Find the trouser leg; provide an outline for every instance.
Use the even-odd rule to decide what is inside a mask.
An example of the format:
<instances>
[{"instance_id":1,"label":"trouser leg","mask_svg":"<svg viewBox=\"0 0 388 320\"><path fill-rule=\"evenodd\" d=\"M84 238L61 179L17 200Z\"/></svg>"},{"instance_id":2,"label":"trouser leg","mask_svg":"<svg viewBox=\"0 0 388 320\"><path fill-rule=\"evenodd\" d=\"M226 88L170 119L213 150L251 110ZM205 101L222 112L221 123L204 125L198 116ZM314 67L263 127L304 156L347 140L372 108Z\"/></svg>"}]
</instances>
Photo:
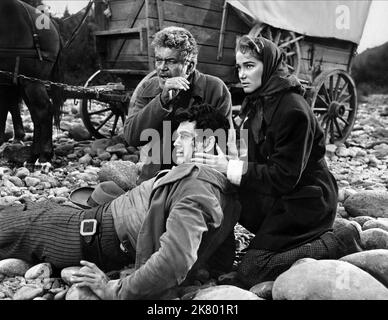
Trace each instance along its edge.
<instances>
[{"instance_id":1,"label":"trouser leg","mask_svg":"<svg viewBox=\"0 0 388 320\"><path fill-rule=\"evenodd\" d=\"M78 265L81 257L81 250L79 236L80 210L70 207L59 205L53 202L46 201L36 204L24 211L19 208L11 207L7 207L0 211L0 259L13 258L18 258L33 264L44 262L50 262L54 268L62 268L74 265Z\"/></svg>"},{"instance_id":2,"label":"trouser leg","mask_svg":"<svg viewBox=\"0 0 388 320\"><path fill-rule=\"evenodd\" d=\"M80 224L82 220L84 211L71 207L60 205L49 201L31 205L27 210L23 211L23 207L7 207L0 211L0 260L10 258L16 258L21 259L32 264L47 262L51 263L54 269L60 269L71 266L78 266L83 258L80 237ZM120 250L120 243L115 230L111 213L108 209L103 215L101 229L102 233L101 238L101 249L103 258L108 270L118 269L130 263L131 259Z\"/></svg>"},{"instance_id":3,"label":"trouser leg","mask_svg":"<svg viewBox=\"0 0 388 320\"><path fill-rule=\"evenodd\" d=\"M319 238L311 242L289 250L279 253L265 250L251 249L244 255L238 269L239 280L248 288L265 281L273 281L282 273L289 269L296 261L303 258L324 259L331 259L335 258L338 244L332 232L327 232Z\"/></svg>"}]
</instances>

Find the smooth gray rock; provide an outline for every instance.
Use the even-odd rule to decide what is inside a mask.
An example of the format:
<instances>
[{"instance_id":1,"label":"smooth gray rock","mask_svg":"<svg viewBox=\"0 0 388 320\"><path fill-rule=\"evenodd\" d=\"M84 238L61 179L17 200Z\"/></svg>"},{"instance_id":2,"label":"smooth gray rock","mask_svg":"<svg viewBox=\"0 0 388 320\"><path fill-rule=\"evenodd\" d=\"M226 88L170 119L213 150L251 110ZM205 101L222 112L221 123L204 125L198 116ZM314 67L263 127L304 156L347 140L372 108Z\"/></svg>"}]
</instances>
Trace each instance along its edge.
<instances>
[{"instance_id":1,"label":"smooth gray rock","mask_svg":"<svg viewBox=\"0 0 388 320\"><path fill-rule=\"evenodd\" d=\"M77 272L82 268L79 266L71 266L73 267L68 267L61 270L61 277L64 282L70 285L72 285L72 283L70 280L71 276L76 272Z\"/></svg>"},{"instance_id":2,"label":"smooth gray rock","mask_svg":"<svg viewBox=\"0 0 388 320\"><path fill-rule=\"evenodd\" d=\"M41 263L39 264L34 266L28 270L27 271L24 276L27 279L31 279L44 278L42 279L50 278L52 274L52 267L50 263Z\"/></svg>"},{"instance_id":3,"label":"smooth gray rock","mask_svg":"<svg viewBox=\"0 0 388 320\"><path fill-rule=\"evenodd\" d=\"M362 228L365 222L366 224L366 222L371 220L375 220L376 218L368 216L360 216L356 217L352 217L348 220L355 221L356 221Z\"/></svg>"},{"instance_id":4,"label":"smooth gray rock","mask_svg":"<svg viewBox=\"0 0 388 320\"><path fill-rule=\"evenodd\" d=\"M361 232L360 235L361 241L361 245L364 250L383 249L388 249L388 232L383 230L379 228L373 228Z\"/></svg>"},{"instance_id":5,"label":"smooth gray rock","mask_svg":"<svg viewBox=\"0 0 388 320\"><path fill-rule=\"evenodd\" d=\"M272 292L274 281L268 281L264 282L257 284L251 288L250 289L249 291L254 293L259 297L266 300L272 300Z\"/></svg>"},{"instance_id":6,"label":"smooth gray rock","mask_svg":"<svg viewBox=\"0 0 388 320\"><path fill-rule=\"evenodd\" d=\"M75 140L76 141L83 141L88 140L92 137L91 136L89 132L84 126L84 125L79 124L75 124L71 126L72 127L68 130L69 134L69 137Z\"/></svg>"},{"instance_id":7,"label":"smooth gray rock","mask_svg":"<svg viewBox=\"0 0 388 320\"><path fill-rule=\"evenodd\" d=\"M62 143L58 145L57 145L54 150L54 153L59 156L66 156L74 152L75 143Z\"/></svg>"},{"instance_id":8,"label":"smooth gray rock","mask_svg":"<svg viewBox=\"0 0 388 320\"><path fill-rule=\"evenodd\" d=\"M99 179L101 182L106 181L113 181L125 191L129 190L136 186L136 182L139 174L137 165L135 163L128 161L112 161L107 163L102 166L98 174Z\"/></svg>"},{"instance_id":9,"label":"smooth gray rock","mask_svg":"<svg viewBox=\"0 0 388 320\"><path fill-rule=\"evenodd\" d=\"M92 158L91 155L87 154L86 154L80 158L79 161L80 164L85 164L87 165L91 163L92 162Z\"/></svg>"},{"instance_id":10,"label":"smooth gray rock","mask_svg":"<svg viewBox=\"0 0 388 320\"><path fill-rule=\"evenodd\" d=\"M93 151L97 154L100 151L105 151L107 147L113 145L112 141L109 139L104 138L102 139L94 140L90 146L92 150Z\"/></svg>"},{"instance_id":11,"label":"smooth gray rock","mask_svg":"<svg viewBox=\"0 0 388 320\"><path fill-rule=\"evenodd\" d=\"M344 206L349 215L354 217L357 216L385 217L388 218L388 192L381 190L364 190L348 197L344 202Z\"/></svg>"},{"instance_id":12,"label":"smooth gray rock","mask_svg":"<svg viewBox=\"0 0 388 320\"><path fill-rule=\"evenodd\" d=\"M194 300L263 300L256 295L252 292L234 286L228 285L221 285L217 286L214 286L198 291L193 299Z\"/></svg>"},{"instance_id":13,"label":"smooth gray rock","mask_svg":"<svg viewBox=\"0 0 388 320\"><path fill-rule=\"evenodd\" d=\"M20 188L20 187L24 187L24 183L23 183L22 179L16 176L10 176L8 177L9 181L10 181L16 186Z\"/></svg>"},{"instance_id":14,"label":"smooth gray rock","mask_svg":"<svg viewBox=\"0 0 388 320\"><path fill-rule=\"evenodd\" d=\"M335 260L317 260L316 262L304 263L295 266L278 276L274 283L272 293L274 300L388 300L388 289L381 283L369 274L361 269L347 262Z\"/></svg>"},{"instance_id":15,"label":"smooth gray rock","mask_svg":"<svg viewBox=\"0 0 388 320\"><path fill-rule=\"evenodd\" d=\"M340 260L350 263L362 269L370 274L387 287L388 287L388 250L384 249L377 249L373 250L369 250L352 254L341 258Z\"/></svg>"},{"instance_id":16,"label":"smooth gray rock","mask_svg":"<svg viewBox=\"0 0 388 320\"><path fill-rule=\"evenodd\" d=\"M98 296L97 296L87 287L77 287L73 285L69 289L66 294L65 299L66 300L100 300Z\"/></svg>"},{"instance_id":17,"label":"smooth gray rock","mask_svg":"<svg viewBox=\"0 0 388 320\"><path fill-rule=\"evenodd\" d=\"M14 144L10 144L5 147L2 154L3 158L7 161L12 162L18 164L22 164L28 160L30 158L31 154L31 147L27 145Z\"/></svg>"},{"instance_id":18,"label":"smooth gray rock","mask_svg":"<svg viewBox=\"0 0 388 320\"><path fill-rule=\"evenodd\" d=\"M8 277L20 276L24 276L26 272L31 266L31 265L24 261L20 259L8 258L10 259L5 259L0 261L0 274L2 274Z\"/></svg>"},{"instance_id":19,"label":"smooth gray rock","mask_svg":"<svg viewBox=\"0 0 388 320\"><path fill-rule=\"evenodd\" d=\"M370 220L364 223L364 224L362 228L364 229L362 230L366 230L374 228L379 228L383 230L388 232L388 221L386 221L379 219L373 219L375 220Z\"/></svg>"},{"instance_id":20,"label":"smooth gray rock","mask_svg":"<svg viewBox=\"0 0 388 320\"><path fill-rule=\"evenodd\" d=\"M26 285L26 286L21 287L20 289L16 291L13 297L13 300L33 300L34 298L42 296L44 292L44 290L42 287L38 287Z\"/></svg>"},{"instance_id":21,"label":"smooth gray rock","mask_svg":"<svg viewBox=\"0 0 388 320\"><path fill-rule=\"evenodd\" d=\"M40 182L40 179L39 179L35 177L29 177L31 176L24 178L27 187L33 187L37 186Z\"/></svg>"}]
</instances>

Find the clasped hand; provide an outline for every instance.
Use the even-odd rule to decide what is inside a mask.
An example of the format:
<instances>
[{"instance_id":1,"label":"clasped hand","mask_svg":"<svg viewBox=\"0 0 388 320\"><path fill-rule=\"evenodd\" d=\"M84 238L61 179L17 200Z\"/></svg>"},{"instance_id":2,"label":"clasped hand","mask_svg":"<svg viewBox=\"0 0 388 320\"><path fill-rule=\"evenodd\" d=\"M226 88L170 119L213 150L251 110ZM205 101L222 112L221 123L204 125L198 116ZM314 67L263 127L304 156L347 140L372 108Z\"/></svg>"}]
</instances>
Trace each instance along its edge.
<instances>
[{"instance_id":1,"label":"clasped hand","mask_svg":"<svg viewBox=\"0 0 388 320\"><path fill-rule=\"evenodd\" d=\"M106 274L102 271L93 263L86 261L81 260L80 264L84 266L77 272L72 275L70 280L74 284L79 287L87 287L91 289L100 299L105 299L105 290L109 281L109 279Z\"/></svg>"},{"instance_id":2,"label":"clasped hand","mask_svg":"<svg viewBox=\"0 0 388 320\"><path fill-rule=\"evenodd\" d=\"M170 90L177 92L175 91L183 90L185 91L189 89L190 85L190 83L186 78L182 77L174 77L172 78L167 78L165 82L161 96L163 103L166 103L170 101L172 97L171 97L169 92L172 91Z\"/></svg>"},{"instance_id":3,"label":"clasped hand","mask_svg":"<svg viewBox=\"0 0 388 320\"><path fill-rule=\"evenodd\" d=\"M228 163L228 157L223 153L221 148L217 145L216 144L216 148L218 155L214 155L205 153L196 152L195 151L194 156L191 160L192 163L203 164L207 165L212 168L217 170L222 173L225 174L227 173Z\"/></svg>"}]
</instances>

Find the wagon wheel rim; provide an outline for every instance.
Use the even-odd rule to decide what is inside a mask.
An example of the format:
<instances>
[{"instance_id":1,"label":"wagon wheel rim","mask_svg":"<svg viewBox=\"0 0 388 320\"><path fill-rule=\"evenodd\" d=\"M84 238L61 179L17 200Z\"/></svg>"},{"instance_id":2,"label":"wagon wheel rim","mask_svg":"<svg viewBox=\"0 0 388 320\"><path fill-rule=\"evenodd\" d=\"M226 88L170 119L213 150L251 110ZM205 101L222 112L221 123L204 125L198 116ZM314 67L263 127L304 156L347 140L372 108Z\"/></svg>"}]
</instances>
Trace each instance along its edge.
<instances>
[{"instance_id":1,"label":"wagon wheel rim","mask_svg":"<svg viewBox=\"0 0 388 320\"><path fill-rule=\"evenodd\" d=\"M110 138L118 134L119 131L124 125L127 109L124 103L114 102L114 103L98 101L93 99L82 99L80 109L81 116L85 126L90 133L97 139L104 138ZM89 87L99 80L97 79L102 76L102 72L98 71L88 79L84 87Z\"/></svg>"},{"instance_id":2,"label":"wagon wheel rim","mask_svg":"<svg viewBox=\"0 0 388 320\"><path fill-rule=\"evenodd\" d=\"M286 30L274 28L268 25L264 25L260 27L255 26L251 31L250 35L254 37L260 35L269 40L273 42L283 50L285 54L287 66L290 73L298 76L300 71L301 59L301 52L299 43L296 36L294 32Z\"/></svg>"},{"instance_id":3,"label":"wagon wheel rim","mask_svg":"<svg viewBox=\"0 0 388 320\"><path fill-rule=\"evenodd\" d=\"M356 119L357 110L358 106L357 101L357 95L355 83L348 73L342 70L332 70L321 74L314 82L314 94L311 102L312 112L316 115L325 134L327 144L344 143L350 134Z\"/></svg>"}]
</instances>

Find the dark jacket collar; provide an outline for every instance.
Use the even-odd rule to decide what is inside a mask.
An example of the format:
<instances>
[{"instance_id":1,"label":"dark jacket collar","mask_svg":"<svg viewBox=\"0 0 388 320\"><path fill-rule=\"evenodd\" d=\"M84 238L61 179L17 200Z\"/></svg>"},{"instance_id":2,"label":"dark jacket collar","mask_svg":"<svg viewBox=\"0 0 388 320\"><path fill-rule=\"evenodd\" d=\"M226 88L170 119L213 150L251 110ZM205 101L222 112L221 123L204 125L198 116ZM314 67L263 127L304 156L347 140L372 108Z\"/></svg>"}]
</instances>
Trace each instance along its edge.
<instances>
[{"instance_id":1,"label":"dark jacket collar","mask_svg":"<svg viewBox=\"0 0 388 320\"><path fill-rule=\"evenodd\" d=\"M204 96L205 91L206 87L206 76L197 70L193 70L195 71L190 75L189 80L191 84L192 88L192 93L193 97L199 97L203 98ZM162 92L162 90L159 85L159 81L157 76L150 79L145 87L142 95L146 98L153 98Z\"/></svg>"}]
</instances>

